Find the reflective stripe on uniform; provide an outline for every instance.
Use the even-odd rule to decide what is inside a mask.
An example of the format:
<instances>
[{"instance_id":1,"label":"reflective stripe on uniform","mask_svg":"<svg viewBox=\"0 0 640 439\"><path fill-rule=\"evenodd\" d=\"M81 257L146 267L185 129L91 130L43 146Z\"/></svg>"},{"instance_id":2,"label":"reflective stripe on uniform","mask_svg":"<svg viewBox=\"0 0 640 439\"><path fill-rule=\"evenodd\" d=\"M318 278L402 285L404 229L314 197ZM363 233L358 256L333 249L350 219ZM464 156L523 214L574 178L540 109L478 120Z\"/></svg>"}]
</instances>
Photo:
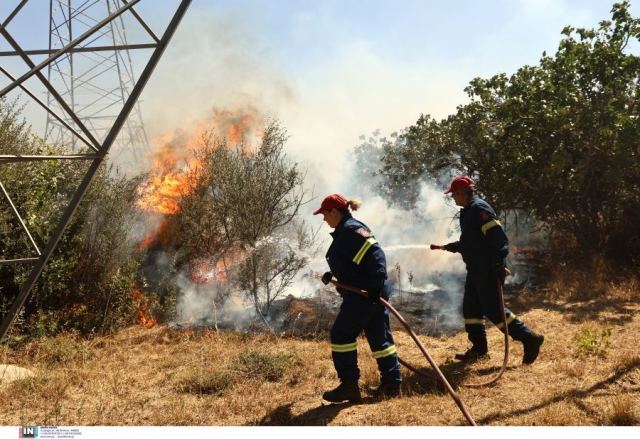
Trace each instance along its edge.
<instances>
[{"instance_id":1,"label":"reflective stripe on uniform","mask_svg":"<svg viewBox=\"0 0 640 439\"><path fill-rule=\"evenodd\" d=\"M352 342L354 343L344 344L331 344L331 350L334 352L342 353L343 352L349 352L357 350L357 342Z\"/></svg>"},{"instance_id":2,"label":"reflective stripe on uniform","mask_svg":"<svg viewBox=\"0 0 640 439\"><path fill-rule=\"evenodd\" d=\"M487 233L487 231L496 226L501 226L501 223L497 220L494 219L482 225L481 230L484 235L488 234Z\"/></svg>"},{"instance_id":3,"label":"reflective stripe on uniform","mask_svg":"<svg viewBox=\"0 0 640 439\"><path fill-rule=\"evenodd\" d=\"M353 259L353 262L358 265L359 265L367 251L371 246L377 243L377 242L378 241L373 238L368 238L364 243Z\"/></svg>"},{"instance_id":4,"label":"reflective stripe on uniform","mask_svg":"<svg viewBox=\"0 0 640 439\"><path fill-rule=\"evenodd\" d=\"M465 326L466 325L470 325L479 324L484 325L485 321L484 319L480 319L473 318L469 319L464 319Z\"/></svg>"},{"instance_id":5,"label":"reflective stripe on uniform","mask_svg":"<svg viewBox=\"0 0 640 439\"><path fill-rule=\"evenodd\" d=\"M384 358L385 357L395 354L397 350L395 345L391 345L383 350L377 351L372 352L373 357L376 359Z\"/></svg>"},{"instance_id":6,"label":"reflective stripe on uniform","mask_svg":"<svg viewBox=\"0 0 640 439\"><path fill-rule=\"evenodd\" d=\"M511 322L512 322L517 318L515 314L511 313L508 314L506 321L508 326ZM500 323L496 324L496 327L500 329L501 328L504 326L503 322L498 322Z\"/></svg>"}]
</instances>

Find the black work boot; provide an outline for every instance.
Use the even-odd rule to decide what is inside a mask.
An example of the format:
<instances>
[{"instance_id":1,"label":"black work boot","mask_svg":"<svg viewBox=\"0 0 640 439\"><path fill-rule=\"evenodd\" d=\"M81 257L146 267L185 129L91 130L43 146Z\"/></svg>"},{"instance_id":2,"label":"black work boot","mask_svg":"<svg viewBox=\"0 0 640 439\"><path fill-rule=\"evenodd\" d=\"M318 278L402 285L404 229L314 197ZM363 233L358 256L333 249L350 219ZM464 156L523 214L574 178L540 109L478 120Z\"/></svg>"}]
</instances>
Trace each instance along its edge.
<instances>
[{"instance_id":1,"label":"black work boot","mask_svg":"<svg viewBox=\"0 0 640 439\"><path fill-rule=\"evenodd\" d=\"M541 334L533 333L523 341L524 353L523 360L523 364L531 364L535 361L539 354L540 348L544 341L544 336Z\"/></svg>"},{"instance_id":2,"label":"black work boot","mask_svg":"<svg viewBox=\"0 0 640 439\"><path fill-rule=\"evenodd\" d=\"M349 401L350 402L361 402L361 396L359 388L357 382L351 381L346 381L340 383L334 390L328 391L323 394L323 399L327 401L336 403L337 402Z\"/></svg>"},{"instance_id":3,"label":"black work boot","mask_svg":"<svg viewBox=\"0 0 640 439\"><path fill-rule=\"evenodd\" d=\"M473 346L465 352L457 352L455 355L455 359L461 361L468 362L472 362L489 357L488 352L488 348L484 347Z\"/></svg>"},{"instance_id":4,"label":"black work boot","mask_svg":"<svg viewBox=\"0 0 640 439\"><path fill-rule=\"evenodd\" d=\"M370 389L374 398L385 399L400 397L402 396L401 383L397 382L383 382L378 386Z\"/></svg>"}]
</instances>

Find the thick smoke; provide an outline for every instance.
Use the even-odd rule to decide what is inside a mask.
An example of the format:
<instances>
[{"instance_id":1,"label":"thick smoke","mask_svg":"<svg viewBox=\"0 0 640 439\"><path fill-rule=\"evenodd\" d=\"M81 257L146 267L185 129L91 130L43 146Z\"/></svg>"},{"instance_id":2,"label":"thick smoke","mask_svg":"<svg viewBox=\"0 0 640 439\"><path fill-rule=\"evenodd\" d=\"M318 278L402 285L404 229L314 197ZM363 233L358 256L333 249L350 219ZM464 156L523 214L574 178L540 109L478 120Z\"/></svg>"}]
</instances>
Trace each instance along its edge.
<instances>
[{"instance_id":1,"label":"thick smoke","mask_svg":"<svg viewBox=\"0 0 640 439\"><path fill-rule=\"evenodd\" d=\"M420 195L415 208L409 210L392 206L373 191L375 181L363 181L360 173L353 172L344 175L342 193L349 198L356 197L362 199L362 207L352 215L368 225L385 252L387 260L387 271L395 292L392 302L405 307L410 300L410 306L427 318L437 320L438 330L453 330L462 326L460 307L462 299L465 272L464 265L459 255L443 251L433 251L428 247L430 243L443 244L457 240L459 236L458 220L456 214L458 209L446 199L437 183L421 182ZM305 277L296 286L300 294L312 294L318 287L318 281ZM325 250L330 244L329 227L324 223L319 232L320 247ZM310 270L321 272L329 269L323 257L315 257L310 265ZM316 204L320 205L320 199L329 193L320 195ZM316 222L322 222L321 216L317 216Z\"/></svg>"},{"instance_id":2,"label":"thick smoke","mask_svg":"<svg viewBox=\"0 0 640 439\"><path fill-rule=\"evenodd\" d=\"M180 292L177 303L176 324L188 326L214 326L220 328L228 328L238 330L243 330L249 322L253 321L252 308L236 294L232 294L222 300L222 296L228 296L227 285L215 281L203 284L192 282L187 274L180 273L175 280Z\"/></svg>"},{"instance_id":3,"label":"thick smoke","mask_svg":"<svg viewBox=\"0 0 640 439\"><path fill-rule=\"evenodd\" d=\"M145 96L145 114L150 122L147 126L152 135L189 126L192 120L201 119L214 107L224 108L255 107L262 114L278 117L289 131L288 153L306 172L306 185L310 201L300 214L317 234L316 247L298 250L309 262L287 292L297 297L313 297L323 285L309 274L327 270L324 254L330 243L329 229L320 216L313 217L311 213L328 193L338 192L363 199L363 208L354 215L370 226L386 252L390 277L399 291L398 298L411 292L420 297L425 309L435 297L439 303L446 303L444 314L457 317L463 281L464 267L458 255L428 250L429 243L443 243L456 239L456 208L447 203L438 184L423 184L417 208L409 211L391 207L370 189L374 182L360 180L349 158L359 135L376 127L391 131L411 123L421 111L427 110L435 116L447 114L454 106L450 97L454 95L464 96L453 77L457 74L424 66L420 68L386 62L372 47L357 45L346 46L316 72L301 72L302 77L294 77L275 63L257 35L238 17L194 17L192 25L184 27L170 47ZM212 301L216 291L214 286L193 286L184 276L175 280L181 291L178 312L182 321L195 320L214 321ZM216 309L218 321L227 319L232 310ZM243 322L244 316L233 314L233 318ZM189 77L186 81L174 81L178 77ZM244 310L249 314L253 312L249 306Z\"/></svg>"}]
</instances>

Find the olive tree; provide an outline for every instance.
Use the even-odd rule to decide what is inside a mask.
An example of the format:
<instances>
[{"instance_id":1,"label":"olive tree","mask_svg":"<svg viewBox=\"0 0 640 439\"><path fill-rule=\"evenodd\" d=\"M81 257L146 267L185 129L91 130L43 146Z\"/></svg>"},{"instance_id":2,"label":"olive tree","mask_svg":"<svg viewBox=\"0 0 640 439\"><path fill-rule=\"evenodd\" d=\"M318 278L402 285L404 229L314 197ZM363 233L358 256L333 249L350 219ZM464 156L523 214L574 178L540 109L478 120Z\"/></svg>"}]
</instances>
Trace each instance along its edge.
<instances>
[{"instance_id":1,"label":"olive tree","mask_svg":"<svg viewBox=\"0 0 640 439\"><path fill-rule=\"evenodd\" d=\"M257 315L265 316L274 300L288 288L296 274L306 263L305 257L300 255L299 247L304 245L307 234L296 233L302 226L295 220L304 197L303 175L296 164L289 161L284 150L288 135L278 122L272 121L265 127L259 145L254 149L244 145L231 147L224 138L219 138L212 132L203 136L201 147L196 150L197 164L190 171L191 192L182 198L180 211L174 220L180 233L175 239L179 263L183 264L206 255L212 258L229 262L231 280L253 302Z\"/></svg>"}]
</instances>

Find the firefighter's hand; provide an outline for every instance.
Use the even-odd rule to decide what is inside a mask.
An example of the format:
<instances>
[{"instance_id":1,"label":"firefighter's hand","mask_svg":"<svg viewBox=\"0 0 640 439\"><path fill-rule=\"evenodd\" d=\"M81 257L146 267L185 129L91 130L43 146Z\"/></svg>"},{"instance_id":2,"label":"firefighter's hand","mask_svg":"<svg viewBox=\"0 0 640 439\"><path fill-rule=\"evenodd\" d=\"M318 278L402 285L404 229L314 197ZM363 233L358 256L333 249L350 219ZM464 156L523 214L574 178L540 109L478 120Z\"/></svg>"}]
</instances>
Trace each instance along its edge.
<instances>
[{"instance_id":1,"label":"firefighter's hand","mask_svg":"<svg viewBox=\"0 0 640 439\"><path fill-rule=\"evenodd\" d=\"M331 272L326 272L322 275L321 280L324 285L328 285L332 279L333 276Z\"/></svg>"},{"instance_id":2,"label":"firefighter's hand","mask_svg":"<svg viewBox=\"0 0 640 439\"><path fill-rule=\"evenodd\" d=\"M504 284L505 280L505 278L511 274L510 270L503 264L502 263L498 263L495 267L495 274L501 284Z\"/></svg>"},{"instance_id":3,"label":"firefighter's hand","mask_svg":"<svg viewBox=\"0 0 640 439\"><path fill-rule=\"evenodd\" d=\"M367 291L368 295L368 297L372 302L377 303L379 302L380 296L380 290L370 290L372 291Z\"/></svg>"},{"instance_id":4,"label":"firefighter's hand","mask_svg":"<svg viewBox=\"0 0 640 439\"><path fill-rule=\"evenodd\" d=\"M457 242L453 242L447 244L442 247L443 249L450 252L455 253L459 251L459 243Z\"/></svg>"}]
</instances>

